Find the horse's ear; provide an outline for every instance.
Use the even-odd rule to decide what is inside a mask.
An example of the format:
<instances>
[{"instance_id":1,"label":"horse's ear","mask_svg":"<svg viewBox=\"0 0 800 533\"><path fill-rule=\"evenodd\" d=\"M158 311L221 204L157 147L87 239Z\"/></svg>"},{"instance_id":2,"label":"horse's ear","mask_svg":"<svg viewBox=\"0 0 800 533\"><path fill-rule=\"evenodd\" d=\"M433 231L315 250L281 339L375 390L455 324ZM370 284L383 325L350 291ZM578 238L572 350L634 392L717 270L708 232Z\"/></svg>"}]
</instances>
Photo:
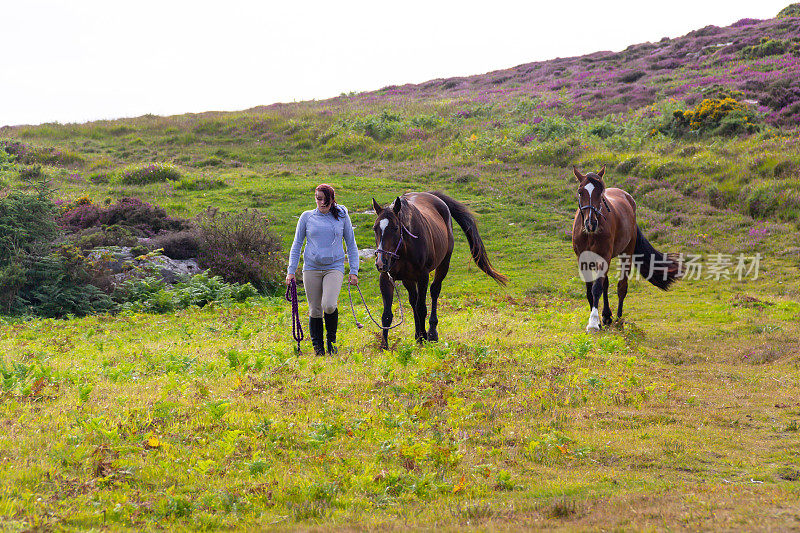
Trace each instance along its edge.
<instances>
[{"instance_id":1,"label":"horse's ear","mask_svg":"<svg viewBox=\"0 0 800 533\"><path fill-rule=\"evenodd\" d=\"M393 204L393 210L395 214L399 214L401 210L402 204L401 198L397 197Z\"/></svg>"},{"instance_id":2,"label":"horse's ear","mask_svg":"<svg viewBox=\"0 0 800 533\"><path fill-rule=\"evenodd\" d=\"M600 178L603 178L605 172L606 166L605 164L603 167L597 174Z\"/></svg>"},{"instance_id":3,"label":"horse's ear","mask_svg":"<svg viewBox=\"0 0 800 533\"><path fill-rule=\"evenodd\" d=\"M576 166L573 166L573 172L576 178L579 183L583 182L585 178L585 176L580 173L577 169Z\"/></svg>"},{"instance_id":4,"label":"horse's ear","mask_svg":"<svg viewBox=\"0 0 800 533\"><path fill-rule=\"evenodd\" d=\"M373 207L375 211L375 213L379 215L381 213L383 209L377 202L373 197L372 201L373 203Z\"/></svg>"}]
</instances>

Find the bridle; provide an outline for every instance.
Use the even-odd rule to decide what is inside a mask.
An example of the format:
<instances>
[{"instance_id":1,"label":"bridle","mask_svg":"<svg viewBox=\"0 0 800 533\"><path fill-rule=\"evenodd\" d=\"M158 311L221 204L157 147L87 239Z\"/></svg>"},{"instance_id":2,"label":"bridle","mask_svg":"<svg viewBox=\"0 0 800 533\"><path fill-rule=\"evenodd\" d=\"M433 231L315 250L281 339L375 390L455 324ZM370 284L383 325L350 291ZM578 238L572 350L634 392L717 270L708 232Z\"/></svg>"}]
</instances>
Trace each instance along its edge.
<instances>
[{"instance_id":1,"label":"bridle","mask_svg":"<svg viewBox=\"0 0 800 533\"><path fill-rule=\"evenodd\" d=\"M595 207L590 203L589 205L581 205L580 193L578 193L579 204L579 208L583 225L585 225L585 219L584 210L590 210L590 212L594 212L598 217L598 219L602 217L604 221L606 218L602 211L602 207L606 207L605 208L609 214L611 210L603 193L600 197L602 203L600 208ZM591 196L589 201L591 202Z\"/></svg>"},{"instance_id":2,"label":"bridle","mask_svg":"<svg viewBox=\"0 0 800 533\"><path fill-rule=\"evenodd\" d=\"M398 241L397 245L394 251L390 251L377 248L374 255L382 254L385 262L385 258L387 255L391 258L398 259L399 255L398 253L403 242L403 234L406 233L413 239L417 239L418 237L410 232L404 224L400 223L400 237ZM388 272L389 268L389 264L387 260L386 265L386 271Z\"/></svg>"}]
</instances>

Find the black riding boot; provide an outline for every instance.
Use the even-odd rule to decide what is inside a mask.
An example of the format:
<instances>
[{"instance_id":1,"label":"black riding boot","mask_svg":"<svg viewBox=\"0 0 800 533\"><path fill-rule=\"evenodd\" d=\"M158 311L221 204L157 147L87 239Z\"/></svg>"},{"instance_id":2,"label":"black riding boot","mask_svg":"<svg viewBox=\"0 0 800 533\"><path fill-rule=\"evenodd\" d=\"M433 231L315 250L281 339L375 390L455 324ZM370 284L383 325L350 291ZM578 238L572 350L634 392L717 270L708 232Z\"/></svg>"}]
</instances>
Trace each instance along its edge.
<instances>
[{"instance_id":1,"label":"black riding boot","mask_svg":"<svg viewBox=\"0 0 800 533\"><path fill-rule=\"evenodd\" d=\"M330 313L325 313L324 318L327 341L327 350L328 354L336 354L338 350L336 346L336 339L338 323L338 309Z\"/></svg>"},{"instance_id":2,"label":"black riding boot","mask_svg":"<svg viewBox=\"0 0 800 533\"><path fill-rule=\"evenodd\" d=\"M323 333L323 317L309 317L309 332L312 345L317 356L321 356L325 355Z\"/></svg>"}]
</instances>

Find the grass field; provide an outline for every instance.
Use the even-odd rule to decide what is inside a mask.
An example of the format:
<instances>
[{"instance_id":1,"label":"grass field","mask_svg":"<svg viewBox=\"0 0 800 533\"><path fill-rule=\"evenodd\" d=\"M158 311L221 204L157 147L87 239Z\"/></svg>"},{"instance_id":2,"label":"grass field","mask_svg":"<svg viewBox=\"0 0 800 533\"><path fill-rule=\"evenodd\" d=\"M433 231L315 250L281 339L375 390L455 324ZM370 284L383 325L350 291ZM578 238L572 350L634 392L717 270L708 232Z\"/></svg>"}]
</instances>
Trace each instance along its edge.
<instances>
[{"instance_id":1,"label":"grass field","mask_svg":"<svg viewBox=\"0 0 800 533\"><path fill-rule=\"evenodd\" d=\"M458 236L453 265L442 294L440 343L416 347L410 323L390 335L392 351L378 351L376 330L355 330L344 292L340 301L343 319L339 356L321 358L293 353L288 304L276 296L222 309L214 306L167 315L102 316L71 320L9 320L0 329L4 374L0 444L0 518L4 529L280 528L343 529L463 528L786 529L799 526L800 402L796 258L780 253L791 246L793 232L775 223L760 242L746 243L752 219L708 207L692 224L661 229L658 246L668 251L764 254L758 280L685 280L665 294L643 281L633 283L627 302L626 327L590 336L583 331L588 314L566 230L571 225L571 187L567 171L542 167L496 182L504 172L485 172L466 184L414 176L404 164L363 165L360 173L320 163L310 172L302 165L270 165L240 173L220 195L184 197L152 185L137 192L192 212L206 202L231 206L257 189L288 245L295 215L310 204L312 186L321 180L332 182L351 211L361 247L370 244L371 216L362 214L374 196L384 203L403 191L442 187L474 208L495 265L512 278L508 289L501 289L468 262L465 238ZM370 304L377 308L376 272L365 262L361 279ZM107 190L63 183L63 191L101 196ZM654 228L665 213L644 208L642 216Z\"/></svg>"},{"instance_id":2,"label":"grass field","mask_svg":"<svg viewBox=\"0 0 800 533\"><path fill-rule=\"evenodd\" d=\"M457 232L455 256L440 299L440 343L416 346L410 322L390 333L390 351L379 350L377 328L355 329L345 289L340 299L339 355L321 358L293 351L289 304L279 296L262 296L237 305L212 305L161 315L127 313L61 320L0 316L0 529L5 531L152 530L396 530L417 529L666 530L790 530L800 528L800 245L800 187L797 131L764 124L758 133L741 137L670 137L656 129L682 103L663 98L647 109L597 118L566 117L535 99L466 99L403 101L351 94L328 102L294 104L241 112L0 129L0 139L25 143L16 161L0 153L0 193L22 186L24 173L46 176L63 199L87 197L98 204L131 195L165 207L170 215L191 217L208 207L264 210L287 248L299 213L313 206L313 187L322 181L335 185L339 201L349 208L360 247L372 247L372 197L384 204L406 191L441 189L472 208L494 265L511 279L502 289L471 264L464 235ZM641 279L630 284L624 326L589 336L585 331L589 313L568 233L577 204L571 164L589 172L607 164L606 182L632 192L638 203L639 225L660 251L700 255L702 264L760 256L758 273L717 275L708 269L662 293ZM178 180L138 185L124 178L154 161L174 166ZM376 270L362 262L361 284L370 306L379 310Z\"/></svg>"}]
</instances>

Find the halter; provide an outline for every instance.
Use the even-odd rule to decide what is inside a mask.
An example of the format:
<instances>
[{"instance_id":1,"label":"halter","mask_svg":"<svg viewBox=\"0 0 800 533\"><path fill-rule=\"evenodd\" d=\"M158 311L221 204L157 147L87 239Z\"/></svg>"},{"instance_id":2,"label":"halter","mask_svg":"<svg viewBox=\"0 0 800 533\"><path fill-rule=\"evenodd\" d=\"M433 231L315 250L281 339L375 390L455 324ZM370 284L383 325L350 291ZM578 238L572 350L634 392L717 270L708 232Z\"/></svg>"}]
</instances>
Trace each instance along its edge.
<instances>
[{"instance_id":1,"label":"halter","mask_svg":"<svg viewBox=\"0 0 800 533\"><path fill-rule=\"evenodd\" d=\"M384 250L380 248L376 249L375 254L383 254L391 256L389 257L399 258L398 252L403 241L403 233L405 232L412 238L417 239L418 237L410 232L406 227L406 226L401 223L400 226L400 237L397 245L394 252Z\"/></svg>"},{"instance_id":2,"label":"halter","mask_svg":"<svg viewBox=\"0 0 800 533\"><path fill-rule=\"evenodd\" d=\"M611 210L609 206L604 195L601 195L601 200L602 204L601 208L596 208L590 204L583 207L580 203L580 195L579 198L579 209L581 214L582 222L585 222L584 211L586 209L588 209L595 213L600 217L602 217L605 221L606 217L602 212L602 206L604 206L609 214Z\"/></svg>"}]
</instances>

